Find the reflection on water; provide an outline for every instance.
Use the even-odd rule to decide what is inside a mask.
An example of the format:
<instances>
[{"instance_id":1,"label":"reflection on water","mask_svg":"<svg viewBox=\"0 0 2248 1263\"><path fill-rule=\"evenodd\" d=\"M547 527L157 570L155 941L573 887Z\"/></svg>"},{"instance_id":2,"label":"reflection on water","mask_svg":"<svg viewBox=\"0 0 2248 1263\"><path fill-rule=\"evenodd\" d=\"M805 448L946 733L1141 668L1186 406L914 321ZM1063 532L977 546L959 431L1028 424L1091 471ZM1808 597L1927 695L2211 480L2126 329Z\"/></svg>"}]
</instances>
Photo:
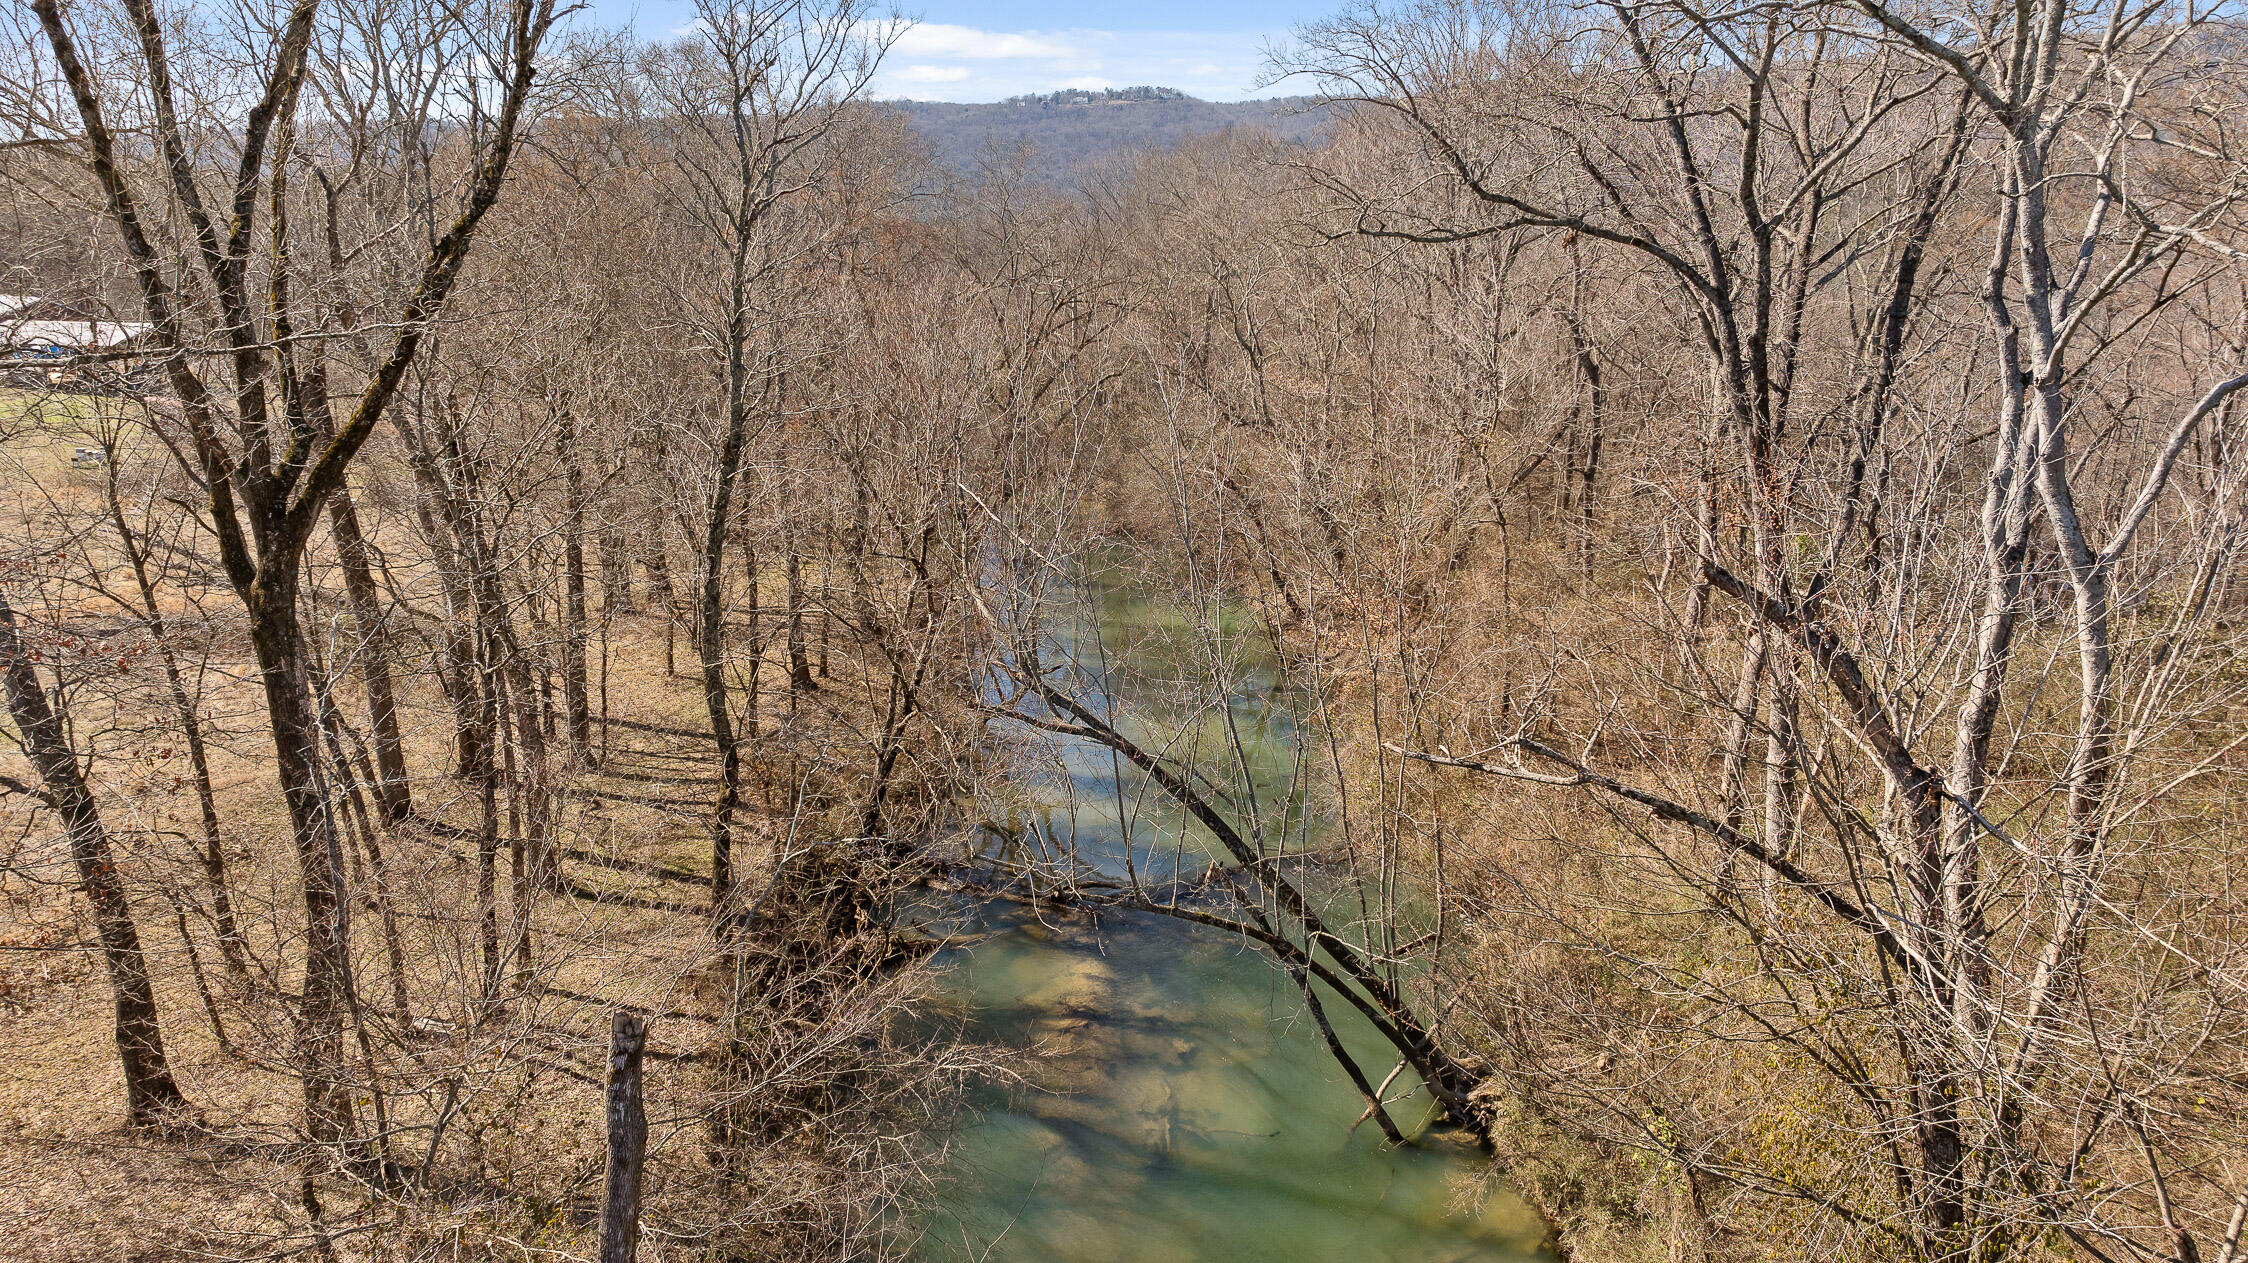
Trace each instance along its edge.
<instances>
[{"instance_id":1,"label":"reflection on water","mask_svg":"<svg viewBox=\"0 0 2248 1263\"><path fill-rule=\"evenodd\" d=\"M968 1014L971 1039L1040 1051L1025 1085L987 1090L955 1141L945 1202L922 1251L932 1261L985 1259L1026 1263L1168 1260L1221 1262L1543 1260L1544 1225L1517 1198L1484 1191L1477 1155L1439 1134L1404 1149L1387 1148L1372 1123L1352 1130L1364 1104L1327 1051L1292 981L1265 957L1221 933L1164 917L1135 913L1067 914L988 902L949 909L952 928L990 934L943 957L945 986ZM1228 703L1200 709L1160 686L1192 681L1196 669L1163 633L1173 617L1121 588L1092 583L1085 593L1100 629L1057 641L1096 670L1085 696L1106 714L1112 695L1130 706L1134 738L1249 765L1267 841L1317 831L1302 815L1300 718L1275 701L1253 659L1208 672ZM1208 862L1191 833L1177 830L1177 811L1096 745L1063 741L1058 765L1024 771L1020 787L1030 803L1009 830L1018 853L1067 851L1080 870L1158 880ZM1395 1062L1380 1037L1336 996L1323 1004L1346 1044L1377 1079ZM1404 1127L1424 1118L1425 1097L1392 1107ZM1241 737L1240 760L1219 740L1229 723ZM1236 819L1248 812L1247 797L1233 794Z\"/></svg>"}]
</instances>

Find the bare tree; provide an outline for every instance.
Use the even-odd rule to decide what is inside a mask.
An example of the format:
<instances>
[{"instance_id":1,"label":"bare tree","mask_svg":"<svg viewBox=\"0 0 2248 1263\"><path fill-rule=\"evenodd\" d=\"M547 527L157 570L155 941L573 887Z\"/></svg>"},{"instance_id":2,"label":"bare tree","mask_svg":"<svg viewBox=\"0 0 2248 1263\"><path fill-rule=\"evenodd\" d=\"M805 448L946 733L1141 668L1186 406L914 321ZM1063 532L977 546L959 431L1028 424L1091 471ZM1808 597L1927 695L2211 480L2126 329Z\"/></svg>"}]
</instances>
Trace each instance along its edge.
<instances>
[{"instance_id":1,"label":"bare tree","mask_svg":"<svg viewBox=\"0 0 2248 1263\"><path fill-rule=\"evenodd\" d=\"M781 208L813 197L828 173L826 147L866 89L900 24L876 25L866 0L776 0L772 3L700 4L697 34L660 54L641 70L663 113L646 121L668 144L678 178L678 211L715 268L677 296L695 320L719 390L709 497L699 528L696 623L703 692L718 756L719 791L710 826L715 917L728 918L735 883L734 821L741 804L742 737L736 729L727 677L725 551L736 509L733 501L756 420L768 426L786 407L788 367L804 351L788 342L785 275L808 245L805 228L778 223Z\"/></svg>"},{"instance_id":2,"label":"bare tree","mask_svg":"<svg viewBox=\"0 0 2248 1263\"><path fill-rule=\"evenodd\" d=\"M284 797L289 809L306 920L306 975L298 1014L307 1121L316 1138L335 1143L354 1134L350 1093L338 1077L350 986L343 905L337 900L339 846L318 766L324 755L296 610L302 559L323 510L389 405L460 272L481 220L499 196L530 93L536 54L554 20L554 5L520 0L507 15L493 55L497 110L476 129L472 177L453 220L435 237L412 278L392 337L342 424L325 437L309 419L289 340L291 263L287 191L317 4L299 3L259 57L261 92L234 132L234 171L199 170L187 128L213 126L216 120L181 118L173 50L153 7L139 0L125 3L158 150L156 173L139 178L115 138L114 111L80 54L82 35L54 2L33 5L82 127L82 141L132 268L170 387L178 401L183 460L209 491L211 523L225 571L250 614ZM190 321L193 299L177 290L171 259L144 206L175 209L193 231L184 263L205 287L232 402L221 402ZM428 31L432 43L482 34L443 20ZM269 303L262 319L256 285L262 271ZM261 196L270 211L263 241L257 229ZM216 204L205 188L215 179L225 196Z\"/></svg>"},{"instance_id":3,"label":"bare tree","mask_svg":"<svg viewBox=\"0 0 2248 1263\"><path fill-rule=\"evenodd\" d=\"M110 838L59 717L34 671L32 651L23 644L13 607L0 595L0 656L10 709L25 755L40 772L41 790L10 782L9 791L36 795L63 818L80 891L91 904L114 1005L114 1038L124 1072L129 1120L137 1126L172 1127L188 1122L188 1103L169 1070L148 968Z\"/></svg>"},{"instance_id":4,"label":"bare tree","mask_svg":"<svg viewBox=\"0 0 2248 1263\"><path fill-rule=\"evenodd\" d=\"M1662 1145L1695 1171L1817 1202L1927 1258L1989 1257L2055 1226L2083 1241L2190 1259L2200 1250L2161 1168L2207 1160L2183 1131L2144 1165L2164 1226L2154 1236L2076 1194L2089 1154L2059 1137L2097 1135L2147 1084L2208 1073L2159 1052L2123 1071L2113 1041L2173 986L2152 961L2106 973L2088 956L2096 908L2138 949L2176 951L2168 912L2123 896L2115 855L2133 810L2111 801L2106 783L2151 749L2154 720L2131 742L2118 735L2111 584L2191 437L2248 378L2157 388L2182 406L2151 442L2134 438L2145 404L2119 409L2098 472L2066 444L2082 360L2131 357L2135 329L2228 266L2236 248L2206 231L2237 203L2237 167L2222 145L2197 138L2198 93L2166 89L2168 66L2217 35L2201 9L2078 14L2056 5L1946 18L1976 36L1950 45L1895 9L1801 6L1744 19L1686 6L1615 5L1598 25L1561 12L1440 4L1399 23L1362 11L1309 32L1306 65L1351 98L1402 120L1407 161L1442 173L1471 209L1320 173L1361 234L1423 242L1534 229L1645 256L1674 278L1699 331L1717 401L1688 536L1701 585L1734 600L1748 631L1733 689L1703 688L1730 726L1715 771L1695 785L1657 788L1594 757L1603 709L1552 687L1523 715L1489 726L1475 756L1392 745L1409 758L1588 792L1697 836L1714 848L1709 869L1631 825L1653 856L1768 946L1763 967L1796 1013L1853 996L1895 1057L1875 1057L1844 1029L1775 1027L1740 996L1650 967L1650 986L1735 1015L1799 1051L1854 1094L1897 1200L1892 1211L1861 1204L1871 1181L1836 1195L1671 1142ZM1873 526L1883 496L1870 471L1899 464L1898 414L1933 402L1910 392L1951 391L1995 410L1979 516L1933 467L1911 510L1919 533L1974 526L1981 573L1936 579L1926 554L1897 554ZM2037 692L2008 686L2041 516L2074 597L2078 706L2054 780L2020 770L2036 724L2063 724ZM1989 353L1930 357L1918 283L1975 151L1994 154L1997 186L1975 203L1994 235L1983 285ZM2127 691L2160 710L2177 709L2176 641L2164 640ZM2205 583L2153 562L2133 589L2175 591L2183 627L2205 616ZM2229 510L2219 508L2171 545L2196 558L2230 558ZM2177 146L2203 178L2144 187L2118 173ZM1964 666L1933 648L1963 629L1936 609L1969 593L1978 606ZM1814 374L1810 339L1854 338L1840 381ZM2108 537L2088 544L2077 503L2095 486L2114 508ZM1794 915L1733 886L1734 864L1803 902ZM2065 244L2053 238L2051 201L2067 196L2086 227ZM1888 585L1963 583L1963 589L1869 592L1853 579L1878 567ZM1929 689L1958 706L1948 740L1927 719ZM1853 943L1849 965L1813 963L1827 932ZM1588 951L1629 954L1603 930L1571 920ZM1933 134L1938 161L1917 168L1900 146ZM1763 734L1762 792L1752 791L1747 739ZM1699 585L1673 635L1703 622ZM1823 817L1830 840L1812 847L1805 813ZM2047 823L2041 802L2065 798L2065 823ZM1850 415L1855 433L1823 434L1835 415ZM1793 917L1827 929L1798 944ZM2010 753L1991 748L2002 725L2015 725Z\"/></svg>"}]
</instances>

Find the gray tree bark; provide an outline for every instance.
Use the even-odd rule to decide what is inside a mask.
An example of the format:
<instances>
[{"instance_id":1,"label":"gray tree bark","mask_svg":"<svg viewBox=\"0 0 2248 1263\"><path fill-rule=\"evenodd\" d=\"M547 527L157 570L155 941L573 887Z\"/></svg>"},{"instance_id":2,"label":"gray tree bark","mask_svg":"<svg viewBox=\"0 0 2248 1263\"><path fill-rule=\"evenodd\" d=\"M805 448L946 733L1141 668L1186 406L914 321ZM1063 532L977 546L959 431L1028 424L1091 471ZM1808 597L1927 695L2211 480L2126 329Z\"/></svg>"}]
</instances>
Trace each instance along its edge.
<instances>
[{"instance_id":1,"label":"gray tree bark","mask_svg":"<svg viewBox=\"0 0 2248 1263\"><path fill-rule=\"evenodd\" d=\"M599 1256L600 1263L634 1263L639 1235L638 1208L646 1138L642 1068L647 1026L646 1020L621 1010L613 1016L606 1095L607 1158Z\"/></svg>"}]
</instances>

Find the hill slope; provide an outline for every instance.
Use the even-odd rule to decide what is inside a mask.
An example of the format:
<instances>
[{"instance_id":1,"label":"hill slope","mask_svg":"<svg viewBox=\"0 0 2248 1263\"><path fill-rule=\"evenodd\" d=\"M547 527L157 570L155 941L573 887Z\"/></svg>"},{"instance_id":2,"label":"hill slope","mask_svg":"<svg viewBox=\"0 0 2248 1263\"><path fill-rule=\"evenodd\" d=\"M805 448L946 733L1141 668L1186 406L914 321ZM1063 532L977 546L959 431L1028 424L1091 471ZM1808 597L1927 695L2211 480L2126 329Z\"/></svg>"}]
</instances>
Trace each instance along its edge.
<instances>
[{"instance_id":1,"label":"hill slope","mask_svg":"<svg viewBox=\"0 0 2248 1263\"><path fill-rule=\"evenodd\" d=\"M1167 88L1125 88L1097 92L1067 91L979 104L909 101L892 102L934 147L941 162L971 176L988 153L1026 143L1032 148L1028 174L1047 183L1059 182L1079 165L1141 147L1173 145L1191 136L1244 127L1262 128L1285 140L1307 141L1317 136L1330 112L1309 98L1295 97L1228 103L1204 101Z\"/></svg>"}]
</instances>

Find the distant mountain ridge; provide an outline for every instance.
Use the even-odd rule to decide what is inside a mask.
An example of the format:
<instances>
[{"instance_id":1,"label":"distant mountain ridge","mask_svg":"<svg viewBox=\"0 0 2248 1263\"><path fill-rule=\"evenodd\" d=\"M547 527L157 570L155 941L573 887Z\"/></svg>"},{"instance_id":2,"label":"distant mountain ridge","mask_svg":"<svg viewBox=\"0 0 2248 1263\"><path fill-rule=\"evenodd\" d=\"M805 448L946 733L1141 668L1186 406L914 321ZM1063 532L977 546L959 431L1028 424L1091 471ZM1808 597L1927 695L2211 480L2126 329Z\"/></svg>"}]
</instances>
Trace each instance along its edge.
<instances>
[{"instance_id":1,"label":"distant mountain ridge","mask_svg":"<svg viewBox=\"0 0 2248 1263\"><path fill-rule=\"evenodd\" d=\"M1026 94L1008 98L997 104L1020 107L1107 104L1137 102L1192 101L1198 100L1176 88L1140 85L1123 88L1091 89L1064 89L1042 94Z\"/></svg>"},{"instance_id":2,"label":"distant mountain ridge","mask_svg":"<svg viewBox=\"0 0 2248 1263\"><path fill-rule=\"evenodd\" d=\"M1317 138L1331 111L1309 96L1222 103L1205 101L1170 87L1139 86L1096 90L1074 89L1015 97L997 103L891 102L934 147L940 160L964 174L973 175L988 152L1026 143L1032 148L1028 174L1048 183L1059 183L1082 164L1145 146L1166 147L1193 136L1242 127L1262 128L1285 140L1306 141Z\"/></svg>"}]
</instances>

